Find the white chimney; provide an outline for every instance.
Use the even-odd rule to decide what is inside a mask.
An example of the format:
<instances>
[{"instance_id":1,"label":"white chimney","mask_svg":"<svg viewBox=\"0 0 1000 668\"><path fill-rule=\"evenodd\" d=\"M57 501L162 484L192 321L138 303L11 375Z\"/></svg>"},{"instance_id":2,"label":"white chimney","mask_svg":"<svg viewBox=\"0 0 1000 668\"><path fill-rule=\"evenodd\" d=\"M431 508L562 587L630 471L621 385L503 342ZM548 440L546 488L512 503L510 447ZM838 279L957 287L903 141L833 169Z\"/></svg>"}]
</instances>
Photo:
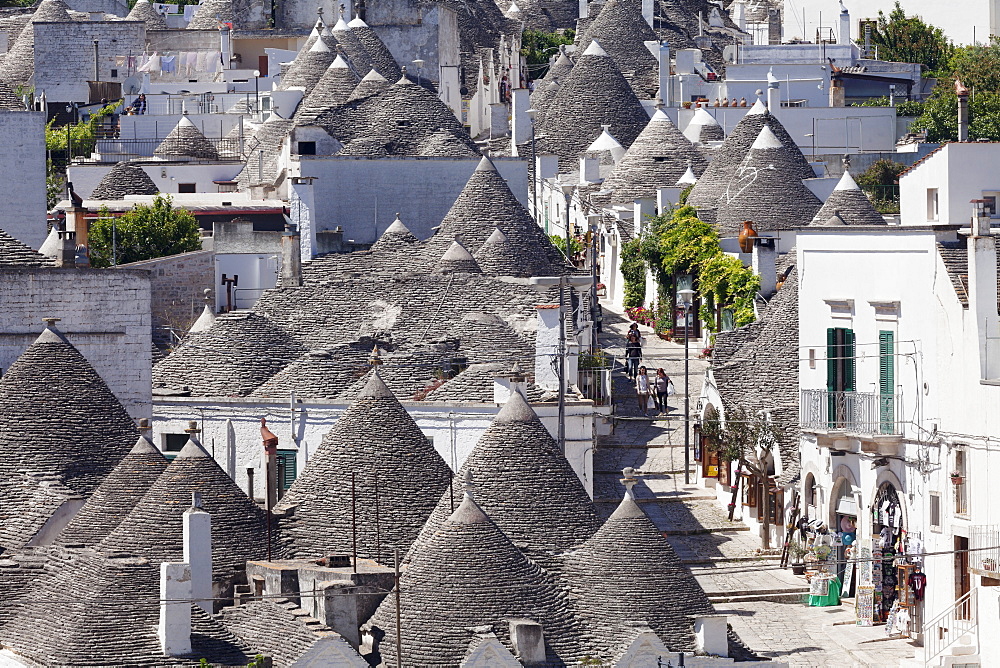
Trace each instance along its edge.
<instances>
[{"instance_id":1,"label":"white chimney","mask_svg":"<svg viewBox=\"0 0 1000 668\"><path fill-rule=\"evenodd\" d=\"M767 95L767 104L769 112L773 115L778 116L781 108L781 99L780 82L769 69L767 77L768 82Z\"/></svg>"},{"instance_id":2,"label":"white chimney","mask_svg":"<svg viewBox=\"0 0 1000 668\"><path fill-rule=\"evenodd\" d=\"M191 584L191 594L196 604L209 614L213 614L212 569L212 544L211 515L201 507L201 493L193 492L192 507L183 513L183 559L190 566Z\"/></svg>"},{"instance_id":3,"label":"white chimney","mask_svg":"<svg viewBox=\"0 0 1000 668\"><path fill-rule=\"evenodd\" d=\"M589 5L588 0L578 0L578 18L584 19L589 17Z\"/></svg>"},{"instance_id":4,"label":"white chimney","mask_svg":"<svg viewBox=\"0 0 1000 668\"><path fill-rule=\"evenodd\" d=\"M543 628L539 623L526 619L510 619L509 624L510 637L515 656L524 665L536 664L545 662L546 656Z\"/></svg>"},{"instance_id":5,"label":"white chimney","mask_svg":"<svg viewBox=\"0 0 1000 668\"><path fill-rule=\"evenodd\" d=\"M583 155L580 159L580 169L579 167L580 176L579 180L581 185L596 183L601 181L600 172L600 158Z\"/></svg>"},{"instance_id":6,"label":"white chimney","mask_svg":"<svg viewBox=\"0 0 1000 668\"><path fill-rule=\"evenodd\" d=\"M673 106L670 88L670 48L668 43L664 41L656 41L650 40L643 43L657 61L658 65L658 74L659 82L658 96L663 103L663 105L668 107Z\"/></svg>"},{"instance_id":7,"label":"white chimney","mask_svg":"<svg viewBox=\"0 0 1000 668\"><path fill-rule=\"evenodd\" d=\"M757 239L752 252L752 268L755 274L760 277L760 293L768 300L776 291L776 255L775 239L762 237Z\"/></svg>"},{"instance_id":8,"label":"white chimney","mask_svg":"<svg viewBox=\"0 0 1000 668\"><path fill-rule=\"evenodd\" d=\"M745 0L738 0L735 4L731 6L732 16L733 21L741 31L746 31L745 4Z\"/></svg>"},{"instance_id":9,"label":"white chimney","mask_svg":"<svg viewBox=\"0 0 1000 668\"><path fill-rule=\"evenodd\" d=\"M512 128L512 155L517 157L518 145L531 141L531 124L527 112L530 107L530 90L523 88L519 88L511 91L512 100L511 104Z\"/></svg>"},{"instance_id":10,"label":"white chimney","mask_svg":"<svg viewBox=\"0 0 1000 668\"><path fill-rule=\"evenodd\" d=\"M846 8L841 0L840 25L839 44L846 45L851 43L851 19L849 11Z\"/></svg>"},{"instance_id":11,"label":"white chimney","mask_svg":"<svg viewBox=\"0 0 1000 668\"><path fill-rule=\"evenodd\" d=\"M316 177L305 177L299 176L290 178L289 194L291 219L299 233L300 260L304 262L310 260L319 253L315 202L313 182Z\"/></svg>"},{"instance_id":12,"label":"white chimney","mask_svg":"<svg viewBox=\"0 0 1000 668\"><path fill-rule=\"evenodd\" d=\"M727 629L727 617L723 615L708 615L704 616L696 616L694 620L694 628L696 639L696 652L721 657L728 657L729 647Z\"/></svg>"},{"instance_id":13,"label":"white chimney","mask_svg":"<svg viewBox=\"0 0 1000 668\"><path fill-rule=\"evenodd\" d=\"M560 325L559 326L560 310L558 304L541 304L536 306L537 316L535 366L535 384L544 390L553 391L559 391L559 379L556 369L558 365L559 339Z\"/></svg>"},{"instance_id":14,"label":"white chimney","mask_svg":"<svg viewBox=\"0 0 1000 668\"><path fill-rule=\"evenodd\" d=\"M182 656L192 653L191 636L191 597L192 587L190 566L186 563L162 562L160 566L160 617L158 629L158 635L164 656Z\"/></svg>"},{"instance_id":15,"label":"white chimney","mask_svg":"<svg viewBox=\"0 0 1000 668\"><path fill-rule=\"evenodd\" d=\"M971 225L971 233L968 243L969 318L977 328L981 373L981 379L1000 377L1000 355L996 353L998 332L1000 325L997 310L998 291L997 286L997 250L990 226L991 219L985 208L985 202L981 200L973 200L974 210Z\"/></svg>"},{"instance_id":16,"label":"white chimney","mask_svg":"<svg viewBox=\"0 0 1000 668\"><path fill-rule=\"evenodd\" d=\"M654 5L653 0L642 0L641 5L641 9L643 17L650 27L653 28L654 18Z\"/></svg>"}]
</instances>

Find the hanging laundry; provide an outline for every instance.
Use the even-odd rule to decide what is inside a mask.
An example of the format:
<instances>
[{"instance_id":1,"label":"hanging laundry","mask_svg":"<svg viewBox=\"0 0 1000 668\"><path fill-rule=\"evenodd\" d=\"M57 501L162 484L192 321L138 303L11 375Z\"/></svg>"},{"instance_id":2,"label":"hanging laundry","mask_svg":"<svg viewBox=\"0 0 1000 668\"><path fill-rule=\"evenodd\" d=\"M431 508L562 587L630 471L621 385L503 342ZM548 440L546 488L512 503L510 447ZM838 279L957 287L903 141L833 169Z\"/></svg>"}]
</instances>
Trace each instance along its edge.
<instances>
[{"instance_id":1,"label":"hanging laundry","mask_svg":"<svg viewBox=\"0 0 1000 668\"><path fill-rule=\"evenodd\" d=\"M204 52L197 52L196 71L199 72L206 72L206 58L207 54Z\"/></svg>"},{"instance_id":2,"label":"hanging laundry","mask_svg":"<svg viewBox=\"0 0 1000 668\"><path fill-rule=\"evenodd\" d=\"M177 56L173 55L161 57L161 69L163 73L171 73L175 72L176 60Z\"/></svg>"}]
</instances>

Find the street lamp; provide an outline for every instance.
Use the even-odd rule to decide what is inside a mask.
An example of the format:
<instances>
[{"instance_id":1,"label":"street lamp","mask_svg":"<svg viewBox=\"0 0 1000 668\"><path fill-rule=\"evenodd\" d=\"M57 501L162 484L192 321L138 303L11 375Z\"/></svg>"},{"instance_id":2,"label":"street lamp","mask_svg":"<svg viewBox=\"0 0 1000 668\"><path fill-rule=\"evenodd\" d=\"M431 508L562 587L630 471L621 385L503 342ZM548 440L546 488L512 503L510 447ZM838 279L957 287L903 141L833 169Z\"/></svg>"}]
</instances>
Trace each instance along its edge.
<instances>
[{"instance_id":1,"label":"street lamp","mask_svg":"<svg viewBox=\"0 0 1000 668\"><path fill-rule=\"evenodd\" d=\"M425 60L417 58L411 62L417 67L417 82L420 86L422 70Z\"/></svg>"},{"instance_id":2,"label":"street lamp","mask_svg":"<svg viewBox=\"0 0 1000 668\"><path fill-rule=\"evenodd\" d=\"M890 84L888 88L890 93L889 98L890 104L890 108L895 108L895 102L894 102L896 86L895 84Z\"/></svg>"},{"instance_id":3,"label":"street lamp","mask_svg":"<svg viewBox=\"0 0 1000 668\"><path fill-rule=\"evenodd\" d=\"M260 71L255 69L253 73L255 80L255 101L254 114L259 110L259 81Z\"/></svg>"},{"instance_id":4,"label":"street lamp","mask_svg":"<svg viewBox=\"0 0 1000 668\"><path fill-rule=\"evenodd\" d=\"M690 447L689 436L690 432L689 425L690 420L689 363L690 314L695 291L688 286L683 289L678 290L677 296L684 309L684 362L685 388L684 443L685 484L690 484ZM686 285L691 286L689 275Z\"/></svg>"},{"instance_id":5,"label":"street lamp","mask_svg":"<svg viewBox=\"0 0 1000 668\"><path fill-rule=\"evenodd\" d=\"M568 182L563 182L559 185L564 195L565 221L565 253L571 267L573 264L571 249L571 236L570 207L573 193L575 189L576 185Z\"/></svg>"}]
</instances>

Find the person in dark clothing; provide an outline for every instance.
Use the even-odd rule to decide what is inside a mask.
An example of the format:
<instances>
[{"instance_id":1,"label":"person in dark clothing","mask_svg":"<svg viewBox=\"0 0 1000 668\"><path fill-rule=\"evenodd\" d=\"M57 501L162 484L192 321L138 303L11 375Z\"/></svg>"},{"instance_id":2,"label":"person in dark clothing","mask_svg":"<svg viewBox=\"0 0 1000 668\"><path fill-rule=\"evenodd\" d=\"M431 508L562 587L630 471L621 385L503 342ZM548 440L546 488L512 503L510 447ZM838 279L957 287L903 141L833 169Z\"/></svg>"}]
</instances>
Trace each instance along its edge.
<instances>
[{"instance_id":1,"label":"person in dark clothing","mask_svg":"<svg viewBox=\"0 0 1000 668\"><path fill-rule=\"evenodd\" d=\"M634 379L638 373L639 364L642 356L641 345L641 337L638 330L638 325L634 323L628 332L625 350L626 374L630 379Z\"/></svg>"}]
</instances>

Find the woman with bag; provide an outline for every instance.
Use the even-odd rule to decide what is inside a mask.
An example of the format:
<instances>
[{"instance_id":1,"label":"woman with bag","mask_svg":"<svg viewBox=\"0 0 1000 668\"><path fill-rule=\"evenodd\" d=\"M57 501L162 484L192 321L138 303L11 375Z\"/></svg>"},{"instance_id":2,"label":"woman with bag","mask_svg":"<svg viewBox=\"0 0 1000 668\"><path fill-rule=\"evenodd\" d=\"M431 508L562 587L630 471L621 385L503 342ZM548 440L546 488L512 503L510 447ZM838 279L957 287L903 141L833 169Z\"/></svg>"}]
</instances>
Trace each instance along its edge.
<instances>
[{"instance_id":1,"label":"woman with bag","mask_svg":"<svg viewBox=\"0 0 1000 668\"><path fill-rule=\"evenodd\" d=\"M636 389L639 407L644 416L648 416L649 404L652 400L650 395L651 391L650 382L647 374L647 370L645 366L640 366L636 378Z\"/></svg>"},{"instance_id":2,"label":"woman with bag","mask_svg":"<svg viewBox=\"0 0 1000 668\"><path fill-rule=\"evenodd\" d=\"M668 408L667 405L667 398L672 380L665 374L664 368L658 368L656 374L654 384L656 409L662 413L666 413Z\"/></svg>"}]
</instances>

